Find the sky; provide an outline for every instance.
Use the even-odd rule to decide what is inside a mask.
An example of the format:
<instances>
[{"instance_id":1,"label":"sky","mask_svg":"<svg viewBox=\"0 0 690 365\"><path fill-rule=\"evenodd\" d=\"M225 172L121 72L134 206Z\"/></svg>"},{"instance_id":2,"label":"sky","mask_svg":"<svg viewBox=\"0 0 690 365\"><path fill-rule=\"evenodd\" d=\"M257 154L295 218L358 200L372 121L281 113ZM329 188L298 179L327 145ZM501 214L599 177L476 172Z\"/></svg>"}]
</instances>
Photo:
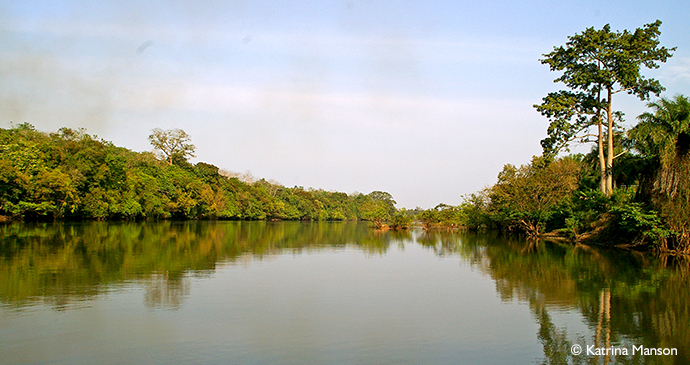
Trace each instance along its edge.
<instances>
[{"instance_id":1,"label":"sky","mask_svg":"<svg viewBox=\"0 0 690 365\"><path fill-rule=\"evenodd\" d=\"M400 207L430 208L440 203L459 205L466 195L492 185L505 164L524 165L541 152L539 141L545 137L548 121L532 108L548 93L564 88L552 81L559 76L538 60L576 33L610 24L613 30L631 30L661 19L661 46L678 47L671 59L656 70L643 70L644 76L657 78L668 89L662 96L690 93L690 5L677 1L403 1L350 0L312 1L15 1L0 0L0 128L27 121L42 131L53 132L62 127L85 128L88 133L135 151L151 151L148 136L153 128L185 130L196 146L196 156L189 161L211 163L223 169L295 186L350 193L380 190L391 193ZM613 108L624 111L627 125L635 124L635 117L646 110L645 103L627 95L615 95Z\"/></svg>"}]
</instances>

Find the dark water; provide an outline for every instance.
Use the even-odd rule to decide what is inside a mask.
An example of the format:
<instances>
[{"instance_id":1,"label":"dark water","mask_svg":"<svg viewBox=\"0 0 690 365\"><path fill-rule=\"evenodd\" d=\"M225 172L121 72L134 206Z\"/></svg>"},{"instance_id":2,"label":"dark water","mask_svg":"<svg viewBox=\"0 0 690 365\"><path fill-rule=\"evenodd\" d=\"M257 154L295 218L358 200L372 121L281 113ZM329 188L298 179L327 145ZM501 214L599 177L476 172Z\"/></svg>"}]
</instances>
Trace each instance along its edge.
<instances>
[{"instance_id":1,"label":"dark water","mask_svg":"<svg viewBox=\"0 0 690 365\"><path fill-rule=\"evenodd\" d=\"M237 222L164 222L160 223L102 223L18 225L0 225L0 364L172 364L568 364L690 364L689 260L499 237L492 235L376 231L361 223ZM639 353L649 348L677 351L672 355L646 355ZM607 353L588 353L587 347L609 349ZM571 350L578 344L584 351L576 357Z\"/></svg>"}]
</instances>

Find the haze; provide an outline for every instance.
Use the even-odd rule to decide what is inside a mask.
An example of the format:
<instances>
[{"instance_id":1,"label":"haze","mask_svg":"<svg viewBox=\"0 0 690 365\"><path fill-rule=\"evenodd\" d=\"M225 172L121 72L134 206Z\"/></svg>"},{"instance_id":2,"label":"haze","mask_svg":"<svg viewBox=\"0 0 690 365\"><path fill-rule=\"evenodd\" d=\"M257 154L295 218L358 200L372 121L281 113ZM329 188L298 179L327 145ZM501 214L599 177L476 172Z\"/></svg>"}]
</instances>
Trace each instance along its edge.
<instances>
[{"instance_id":1,"label":"haze","mask_svg":"<svg viewBox=\"0 0 690 365\"><path fill-rule=\"evenodd\" d=\"M690 94L690 25L687 21L688 6L679 2L526 2L358 1L231 1L203 2L191 1L103 2L0 1L0 126L7 128L13 123L27 122L48 133L61 127L86 128L88 133L136 151L151 150L147 138L153 128L181 128L190 134L198 152L192 162L202 161L236 172L250 171L256 177L276 180L286 186L302 186L347 192L381 190L391 193L401 207L432 207L439 203L460 204L463 196L493 184L504 163L523 164L542 151L538 142L545 137L548 122L532 108L549 92L562 88L551 81L558 76L539 63L541 56L567 41L567 37L592 26L599 28L609 22L613 30L634 29L657 19L663 20L661 42L666 47L679 47L672 58L658 70L642 72L661 81L668 97L676 93ZM646 108L644 103L625 95L617 95L613 105L624 112L629 123Z\"/></svg>"}]
</instances>

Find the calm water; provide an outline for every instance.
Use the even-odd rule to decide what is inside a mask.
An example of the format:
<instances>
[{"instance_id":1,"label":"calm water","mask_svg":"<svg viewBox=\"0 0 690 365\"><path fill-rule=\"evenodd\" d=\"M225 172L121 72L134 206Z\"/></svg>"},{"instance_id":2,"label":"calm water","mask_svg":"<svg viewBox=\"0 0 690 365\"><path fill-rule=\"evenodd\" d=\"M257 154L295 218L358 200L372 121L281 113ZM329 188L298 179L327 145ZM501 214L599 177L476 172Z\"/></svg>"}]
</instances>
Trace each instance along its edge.
<instances>
[{"instance_id":1,"label":"calm water","mask_svg":"<svg viewBox=\"0 0 690 365\"><path fill-rule=\"evenodd\" d=\"M615 364L690 364L689 260L657 257L486 235L410 232L377 232L361 223L237 222L164 222L160 223L97 223L0 226L0 363L5 364L399 364ZM632 356L633 347L678 349L676 356ZM617 348L619 354L587 355L587 346ZM584 353L575 357L570 351L574 345L581 345Z\"/></svg>"}]
</instances>

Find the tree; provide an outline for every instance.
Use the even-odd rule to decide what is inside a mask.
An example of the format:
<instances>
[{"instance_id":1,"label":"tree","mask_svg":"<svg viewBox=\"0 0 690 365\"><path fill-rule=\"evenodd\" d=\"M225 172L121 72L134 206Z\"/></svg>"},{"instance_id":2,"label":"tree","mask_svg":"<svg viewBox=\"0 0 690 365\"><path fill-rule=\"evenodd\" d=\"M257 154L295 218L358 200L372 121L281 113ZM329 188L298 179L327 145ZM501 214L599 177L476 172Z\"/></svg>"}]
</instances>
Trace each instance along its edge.
<instances>
[{"instance_id":1,"label":"tree","mask_svg":"<svg viewBox=\"0 0 690 365\"><path fill-rule=\"evenodd\" d=\"M687 96L678 95L671 99L662 98L658 101L647 104L654 112L646 112L639 116L640 121L629 133L639 151L653 159L656 166L653 179L653 198L655 204L660 210L666 222L677 234L678 248L683 251L690 252L690 100Z\"/></svg>"},{"instance_id":2,"label":"tree","mask_svg":"<svg viewBox=\"0 0 690 365\"><path fill-rule=\"evenodd\" d=\"M383 204L386 208L388 216L394 214L396 210L395 206L396 202L390 193L381 191L374 191L366 195L370 198L375 202L379 202Z\"/></svg>"},{"instance_id":3,"label":"tree","mask_svg":"<svg viewBox=\"0 0 690 365\"><path fill-rule=\"evenodd\" d=\"M558 204L570 197L573 192L577 189L580 170L580 163L576 158L566 157L552 161L542 156L538 157L534 156L531 164L518 167L508 164L498 176L498 182L490 189L489 194L490 203L488 208L491 219L505 228L521 230L531 236L538 236L546 226Z\"/></svg>"},{"instance_id":4,"label":"tree","mask_svg":"<svg viewBox=\"0 0 690 365\"><path fill-rule=\"evenodd\" d=\"M390 228L395 229L408 229L412 221L412 217L408 213L408 212L405 208L401 208L403 209L399 210L392 215L390 221Z\"/></svg>"},{"instance_id":5,"label":"tree","mask_svg":"<svg viewBox=\"0 0 690 365\"><path fill-rule=\"evenodd\" d=\"M650 157L657 158L661 168L670 168L674 161L682 159L688 155L690 148L690 99L683 95L677 95L672 99L662 98L655 102L648 103L648 107L652 109L654 113L646 112L637 117L640 122L628 132L633 141L637 150Z\"/></svg>"},{"instance_id":6,"label":"tree","mask_svg":"<svg viewBox=\"0 0 690 365\"><path fill-rule=\"evenodd\" d=\"M389 220L391 216L388 205L383 201L378 201L371 199L361 206L361 214L363 219L370 221L379 229L383 228L385 221Z\"/></svg>"},{"instance_id":7,"label":"tree","mask_svg":"<svg viewBox=\"0 0 690 365\"><path fill-rule=\"evenodd\" d=\"M174 161L186 161L187 157L194 157L195 146L188 142L192 140L189 135L184 131L180 129L163 130L159 128L155 128L149 136L149 140L153 147L161 152L165 160L171 165L172 165Z\"/></svg>"},{"instance_id":8,"label":"tree","mask_svg":"<svg viewBox=\"0 0 690 365\"><path fill-rule=\"evenodd\" d=\"M657 80L645 77L639 72L642 66L651 69L658 68L660 62L666 62L676 48L659 47L659 39L661 21L658 20L634 31L612 32L608 23L600 31L590 27L580 34L568 37L569 41L563 46L555 47L551 53L545 54L540 63L549 65L551 71L560 71L564 73L553 82L563 82L569 90L549 93L543 100L542 104L533 105L540 113L549 119L548 137L541 142L545 155L554 155L574 141L597 143L601 176L600 185L602 192L609 195L613 188L613 179L612 172L614 156L614 129L624 114L612 110L612 96L618 93L626 92L637 97L641 100L648 100L650 94L659 95L664 89ZM594 135L589 129L596 126L597 131Z\"/></svg>"}]
</instances>

